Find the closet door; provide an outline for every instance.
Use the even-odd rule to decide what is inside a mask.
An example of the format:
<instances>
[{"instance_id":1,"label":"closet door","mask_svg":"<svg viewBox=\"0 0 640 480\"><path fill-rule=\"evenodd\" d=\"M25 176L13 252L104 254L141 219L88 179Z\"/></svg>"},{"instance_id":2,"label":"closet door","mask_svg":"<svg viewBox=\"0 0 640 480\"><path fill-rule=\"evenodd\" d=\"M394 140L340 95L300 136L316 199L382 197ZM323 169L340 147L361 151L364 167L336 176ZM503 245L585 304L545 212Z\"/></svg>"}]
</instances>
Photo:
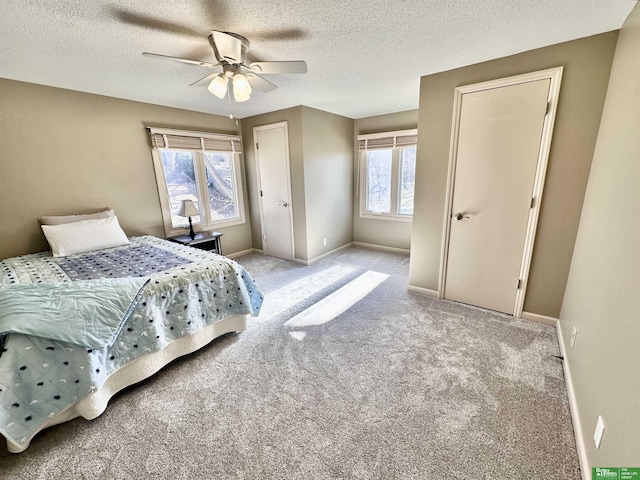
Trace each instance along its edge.
<instances>
[{"instance_id":1,"label":"closet door","mask_svg":"<svg viewBox=\"0 0 640 480\"><path fill-rule=\"evenodd\" d=\"M444 297L448 299L512 314L514 311L529 219L532 206L532 196L547 109L550 78L463 94L461 106L452 204Z\"/></svg>"},{"instance_id":2,"label":"closet door","mask_svg":"<svg viewBox=\"0 0 640 480\"><path fill-rule=\"evenodd\" d=\"M293 230L291 200L290 171L289 160L287 122L254 127L255 156L258 168L258 187L260 198L260 209L263 250L265 254L293 261Z\"/></svg>"}]
</instances>

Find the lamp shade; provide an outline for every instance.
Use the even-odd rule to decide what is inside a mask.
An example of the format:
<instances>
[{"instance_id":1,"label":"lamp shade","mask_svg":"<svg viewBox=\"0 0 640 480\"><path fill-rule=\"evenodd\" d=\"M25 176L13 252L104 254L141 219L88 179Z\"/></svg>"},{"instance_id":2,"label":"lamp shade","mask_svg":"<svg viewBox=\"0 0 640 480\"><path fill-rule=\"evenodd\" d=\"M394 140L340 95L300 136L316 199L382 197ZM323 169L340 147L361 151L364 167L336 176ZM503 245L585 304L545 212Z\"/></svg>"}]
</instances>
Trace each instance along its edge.
<instances>
[{"instance_id":1,"label":"lamp shade","mask_svg":"<svg viewBox=\"0 0 640 480\"><path fill-rule=\"evenodd\" d=\"M220 99L224 98L227 91L228 79L224 73L220 73L211 81L208 87L209 91Z\"/></svg>"},{"instance_id":2,"label":"lamp shade","mask_svg":"<svg viewBox=\"0 0 640 480\"><path fill-rule=\"evenodd\" d=\"M179 216L186 217L196 216L200 214L199 213L193 201L189 199L182 201L178 214Z\"/></svg>"},{"instance_id":3,"label":"lamp shade","mask_svg":"<svg viewBox=\"0 0 640 480\"><path fill-rule=\"evenodd\" d=\"M234 98L236 102L243 102L249 100L252 89L246 76L240 73L236 73L233 78L233 88Z\"/></svg>"}]
</instances>

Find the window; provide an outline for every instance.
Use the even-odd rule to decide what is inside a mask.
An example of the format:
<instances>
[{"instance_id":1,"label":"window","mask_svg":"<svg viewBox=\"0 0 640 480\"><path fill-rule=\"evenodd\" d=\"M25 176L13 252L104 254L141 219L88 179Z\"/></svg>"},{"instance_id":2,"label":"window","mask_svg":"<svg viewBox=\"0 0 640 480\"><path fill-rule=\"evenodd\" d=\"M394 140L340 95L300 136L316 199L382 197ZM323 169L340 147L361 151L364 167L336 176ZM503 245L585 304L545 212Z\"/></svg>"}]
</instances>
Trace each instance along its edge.
<instances>
[{"instance_id":1,"label":"window","mask_svg":"<svg viewBox=\"0 0 640 480\"><path fill-rule=\"evenodd\" d=\"M416 148L417 130L390 132L358 136L360 159L359 165L360 171L357 193L360 197L360 216L366 218L374 218L410 221L413 215L416 159Z\"/></svg>"},{"instance_id":2,"label":"window","mask_svg":"<svg viewBox=\"0 0 640 480\"><path fill-rule=\"evenodd\" d=\"M241 145L239 136L157 129L150 129L153 148L152 151L166 235L170 236L184 233L188 227L188 219L178 215L182 200L192 199L200 215L191 218L196 230L210 230L221 227L244 223L244 212L240 176L240 165Z\"/></svg>"},{"instance_id":3,"label":"window","mask_svg":"<svg viewBox=\"0 0 640 480\"><path fill-rule=\"evenodd\" d=\"M416 146L411 147L405 147L400 150L400 189L398 211L398 215L413 215L414 205L415 172L416 164Z\"/></svg>"},{"instance_id":4,"label":"window","mask_svg":"<svg viewBox=\"0 0 640 480\"><path fill-rule=\"evenodd\" d=\"M393 150L375 150L367 152L366 175L366 189L367 193L366 197L366 211L377 213L391 213L391 207L392 159Z\"/></svg>"}]
</instances>

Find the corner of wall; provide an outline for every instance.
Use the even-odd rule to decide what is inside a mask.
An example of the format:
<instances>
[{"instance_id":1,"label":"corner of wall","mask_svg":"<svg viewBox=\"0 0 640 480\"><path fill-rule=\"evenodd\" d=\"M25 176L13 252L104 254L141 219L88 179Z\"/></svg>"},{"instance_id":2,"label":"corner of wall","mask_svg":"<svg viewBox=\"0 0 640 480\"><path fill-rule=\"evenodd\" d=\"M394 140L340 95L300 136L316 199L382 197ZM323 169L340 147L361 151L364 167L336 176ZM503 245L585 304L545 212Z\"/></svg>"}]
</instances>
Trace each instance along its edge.
<instances>
[{"instance_id":1,"label":"corner of wall","mask_svg":"<svg viewBox=\"0 0 640 480\"><path fill-rule=\"evenodd\" d=\"M637 253L640 242L640 217L627 213L640 211L640 153L635 133L640 127L640 107L638 83L640 67L636 54L640 48L640 6L636 5L619 33L587 186L558 326L560 345L564 352L565 372L577 443L584 478L588 478L592 467L638 467L640 438L640 412L636 404L640 393L637 370L637 340L640 336L640 303L638 293L640 286L640 257ZM604 420L605 430L599 448L594 444L593 433L599 416ZM576 332L574 346L570 340L574 327Z\"/></svg>"}]
</instances>

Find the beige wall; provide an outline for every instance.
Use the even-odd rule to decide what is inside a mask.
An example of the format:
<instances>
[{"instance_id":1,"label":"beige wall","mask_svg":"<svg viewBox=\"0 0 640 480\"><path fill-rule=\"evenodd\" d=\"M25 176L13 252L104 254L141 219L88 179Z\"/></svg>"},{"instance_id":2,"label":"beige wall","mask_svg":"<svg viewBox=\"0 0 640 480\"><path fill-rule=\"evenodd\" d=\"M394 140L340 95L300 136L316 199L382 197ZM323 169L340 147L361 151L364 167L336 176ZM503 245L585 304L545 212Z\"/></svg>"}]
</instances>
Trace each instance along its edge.
<instances>
[{"instance_id":1,"label":"beige wall","mask_svg":"<svg viewBox=\"0 0 640 480\"><path fill-rule=\"evenodd\" d=\"M288 130L292 198L291 205L293 217L294 239L294 254L296 258L306 258L306 216L303 155L302 146L302 107L298 106L287 109L246 118L241 121L244 148L247 174L247 184L251 217L253 248L262 249L262 242L260 221L259 194L257 186L257 169L254 146L253 127L282 122L287 122Z\"/></svg>"},{"instance_id":2,"label":"beige wall","mask_svg":"<svg viewBox=\"0 0 640 480\"><path fill-rule=\"evenodd\" d=\"M603 466L640 466L640 385L638 344L640 339L640 57L640 6L636 6L620 32L581 219L560 319L568 364L571 374L586 451L588 468ZM605 431L600 449L596 451L592 437L598 415L603 415ZM577 328L575 347L571 349L569 342L573 325Z\"/></svg>"},{"instance_id":3,"label":"beige wall","mask_svg":"<svg viewBox=\"0 0 640 480\"><path fill-rule=\"evenodd\" d=\"M306 204L307 256L304 260L310 260L353 241L353 135L354 121L348 118L308 107L302 107L304 172ZM325 237L328 245L322 245Z\"/></svg>"},{"instance_id":4,"label":"beige wall","mask_svg":"<svg viewBox=\"0 0 640 480\"><path fill-rule=\"evenodd\" d=\"M312 260L317 256L352 241L352 160L353 120L309 107L300 106L243 119L241 123L245 150L249 199L251 215L253 247L262 249L256 164L253 133L253 127L287 121L288 126L295 258L304 261ZM327 246L322 245L322 238L327 238Z\"/></svg>"},{"instance_id":5,"label":"beige wall","mask_svg":"<svg viewBox=\"0 0 640 480\"><path fill-rule=\"evenodd\" d=\"M412 234L412 251L409 284L437 291L438 281L454 91L455 87L560 66L565 66L539 223L524 308L527 312L556 317L560 311L601 114L618 32L610 32L496 60L423 77L421 83L418 128L418 152L416 178L415 209Z\"/></svg>"},{"instance_id":6,"label":"beige wall","mask_svg":"<svg viewBox=\"0 0 640 480\"><path fill-rule=\"evenodd\" d=\"M403 222L397 221L360 218L359 198L355 196L353 215L354 220L353 227L354 241L358 242L404 249L411 249L411 232L412 226L411 222ZM413 129L417 128L418 118L418 109L358 119L354 123L354 172L358 171L357 167L358 155L356 140L358 135L391 131Z\"/></svg>"},{"instance_id":7,"label":"beige wall","mask_svg":"<svg viewBox=\"0 0 640 480\"><path fill-rule=\"evenodd\" d=\"M123 228L128 235L150 234L164 238L162 218L146 125L237 134L240 129L229 118L7 80L0 79L0 258L46 250L48 246L37 221L38 216L83 212L107 206L114 208ZM223 249L226 254L251 248L250 227L246 211L247 224L221 229Z\"/></svg>"}]
</instances>

